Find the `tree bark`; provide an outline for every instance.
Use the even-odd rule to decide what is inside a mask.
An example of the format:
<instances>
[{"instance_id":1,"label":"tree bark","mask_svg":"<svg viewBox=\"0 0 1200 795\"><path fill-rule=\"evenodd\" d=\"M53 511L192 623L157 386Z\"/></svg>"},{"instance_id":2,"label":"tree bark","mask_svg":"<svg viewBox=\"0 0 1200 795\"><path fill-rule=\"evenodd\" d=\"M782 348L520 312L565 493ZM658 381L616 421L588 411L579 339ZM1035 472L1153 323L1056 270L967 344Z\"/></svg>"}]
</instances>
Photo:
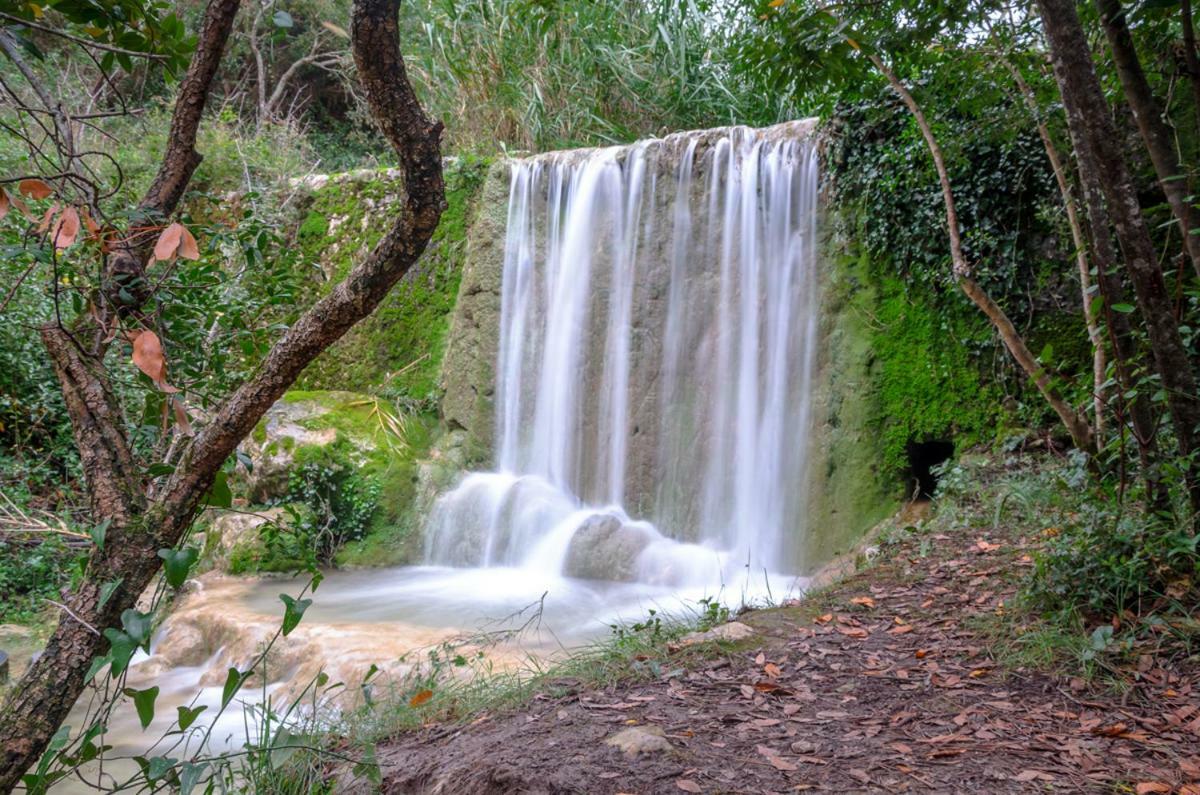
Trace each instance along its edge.
<instances>
[{"instance_id":1,"label":"tree bark","mask_svg":"<svg viewBox=\"0 0 1200 795\"><path fill-rule=\"evenodd\" d=\"M1200 486L1190 454L1195 451L1196 433L1200 420L1200 398L1197 394L1194 372L1172 311L1172 305L1136 193L1092 60L1073 0L1037 0L1050 50L1055 74L1067 113L1068 126L1076 152L1086 150L1095 166L1124 256L1125 266L1135 290L1157 370L1166 393L1180 454L1180 464L1193 509L1200 512Z\"/></svg>"},{"instance_id":2,"label":"tree bark","mask_svg":"<svg viewBox=\"0 0 1200 795\"><path fill-rule=\"evenodd\" d=\"M1103 340L1093 306L1087 241L1079 218L1076 202L1067 176L1066 169L1047 126L1042 119L1035 95L1017 67L1006 59L1002 59L1012 75L1025 102L1033 117L1057 183L1063 203L1074 248L1080 283L1084 320L1093 351L1093 428L1097 447L1103 447L1105 420L1105 399L1103 386L1106 380L1107 365Z\"/></svg>"},{"instance_id":3,"label":"tree bark","mask_svg":"<svg viewBox=\"0 0 1200 795\"><path fill-rule=\"evenodd\" d=\"M1074 151L1087 215L1093 256L1096 264L1097 284L1104 301L1105 323L1112 348L1114 366L1120 390L1117 397L1123 401L1125 395L1133 391L1134 381L1131 367L1138 357L1138 349L1129 315L1111 308L1126 302L1122 280L1116 271L1117 254L1113 248L1109 220L1097 168L1090 156L1090 150L1085 148ZM1141 469L1140 474L1146 485L1149 504L1156 508L1166 507L1168 495L1159 473L1160 464L1156 417L1148 395L1143 389L1128 401L1128 422L1132 429Z\"/></svg>"},{"instance_id":4,"label":"tree bark","mask_svg":"<svg viewBox=\"0 0 1200 795\"><path fill-rule=\"evenodd\" d=\"M963 251L955 201L943 153L919 104L893 71L877 55L869 54L869 58L901 98L914 118L932 156L939 178L946 214L954 277L960 288L990 320L1013 357L1036 386L1058 416L1078 449L1091 455L1095 453L1095 438L1085 417L1069 405L1054 385L1045 369L1036 359L1011 321L1003 310L974 279L973 270Z\"/></svg>"},{"instance_id":5,"label":"tree bark","mask_svg":"<svg viewBox=\"0 0 1200 795\"><path fill-rule=\"evenodd\" d=\"M1147 81L1129 30L1121 0L1096 0L1113 56L1113 60L1128 104L1133 112L1142 139L1149 154L1161 187L1182 234L1184 251L1190 260L1196 274L1200 277L1200 234L1192 234L1192 230L1200 230L1200 221L1188 200L1191 191L1187 175L1182 170L1172 143L1170 131L1163 119L1162 110Z\"/></svg>"},{"instance_id":6,"label":"tree bark","mask_svg":"<svg viewBox=\"0 0 1200 795\"><path fill-rule=\"evenodd\" d=\"M304 313L272 349L251 379L227 398L181 456L160 497L149 503L124 439L123 422L95 361L73 344L64 330L48 326L42 333L54 358L85 468L97 516L112 520L103 551L94 550L81 586L63 598L74 617L63 614L42 655L14 687L0 714L0 792L9 793L42 753L82 691L89 663L108 648L101 631L119 625L121 612L131 607L159 569L158 549L174 546L183 537L221 465L310 361L371 312L424 251L445 207L440 148L441 125L426 118L408 81L398 46L398 0L356 0L353 15L353 50L369 104L382 132L398 152L405 193L403 207L391 228L371 252L332 292ZM102 609L97 605L103 583L122 581Z\"/></svg>"},{"instance_id":7,"label":"tree bark","mask_svg":"<svg viewBox=\"0 0 1200 795\"><path fill-rule=\"evenodd\" d=\"M1196 40L1190 0L1181 0L1180 16L1184 49L1184 57L1192 90L1193 103L1198 129L1200 129L1200 58L1197 54Z\"/></svg>"}]
</instances>

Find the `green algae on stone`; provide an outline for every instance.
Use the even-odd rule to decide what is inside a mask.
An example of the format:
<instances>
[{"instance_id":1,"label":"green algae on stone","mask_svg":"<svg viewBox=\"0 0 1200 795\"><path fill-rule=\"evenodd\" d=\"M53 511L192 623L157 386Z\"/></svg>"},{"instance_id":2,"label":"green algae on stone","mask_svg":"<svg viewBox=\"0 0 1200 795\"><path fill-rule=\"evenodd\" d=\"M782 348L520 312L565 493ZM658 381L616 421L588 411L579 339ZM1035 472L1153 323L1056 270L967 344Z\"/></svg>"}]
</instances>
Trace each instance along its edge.
<instances>
[{"instance_id":1,"label":"green algae on stone","mask_svg":"<svg viewBox=\"0 0 1200 795\"><path fill-rule=\"evenodd\" d=\"M438 397L438 379L451 317L458 293L466 247L466 235L487 166L484 160L458 158L445 162L447 207L425 253L369 318L360 323L307 368L297 385L306 389L346 388L382 393L429 410ZM328 179L305 198L304 215L294 234L302 265L324 277L311 291L314 298L323 294L365 256L391 225L399 206L401 183L395 171L358 172Z\"/></svg>"}]
</instances>

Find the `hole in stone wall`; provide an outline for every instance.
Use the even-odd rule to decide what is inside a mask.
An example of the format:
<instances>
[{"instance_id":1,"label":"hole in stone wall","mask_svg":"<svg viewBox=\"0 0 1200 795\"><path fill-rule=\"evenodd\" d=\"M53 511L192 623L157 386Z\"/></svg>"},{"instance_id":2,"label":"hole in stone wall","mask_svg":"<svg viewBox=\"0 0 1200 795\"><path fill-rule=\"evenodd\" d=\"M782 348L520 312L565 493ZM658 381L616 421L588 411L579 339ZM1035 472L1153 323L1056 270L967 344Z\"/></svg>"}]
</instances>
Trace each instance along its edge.
<instances>
[{"instance_id":1,"label":"hole in stone wall","mask_svg":"<svg viewBox=\"0 0 1200 795\"><path fill-rule=\"evenodd\" d=\"M907 447L907 455L909 466L909 481L913 486L913 493L916 499L931 499L937 486L937 476L934 471L938 466L951 458L954 453L954 444L949 440L933 440L922 442L910 442Z\"/></svg>"}]
</instances>

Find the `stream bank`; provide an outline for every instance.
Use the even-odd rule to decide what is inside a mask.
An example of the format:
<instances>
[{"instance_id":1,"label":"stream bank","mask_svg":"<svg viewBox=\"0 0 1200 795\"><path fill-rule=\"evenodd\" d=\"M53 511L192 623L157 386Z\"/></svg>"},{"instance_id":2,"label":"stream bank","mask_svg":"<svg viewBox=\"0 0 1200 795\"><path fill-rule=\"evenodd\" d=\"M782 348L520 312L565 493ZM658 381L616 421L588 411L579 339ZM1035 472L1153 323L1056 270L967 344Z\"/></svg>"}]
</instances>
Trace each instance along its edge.
<instances>
[{"instance_id":1,"label":"stream bank","mask_svg":"<svg viewBox=\"0 0 1200 795\"><path fill-rule=\"evenodd\" d=\"M516 703L456 713L450 700L429 712L423 726L384 738L377 751L385 793L470 792L474 793L883 792L1200 792L1200 716L1195 705L1200 663L1171 645L1136 643L1131 653L1106 650L1088 657L1080 646L1021 608L1016 590L1032 569L1053 513L1038 505L998 524L986 520L1012 482L1005 470L1046 466L1039 460L976 463L978 494L943 500L926 518L910 512L882 526L868 565L798 602L737 617L755 631L750 638L683 649L665 640L651 651L641 646L626 658L623 677L548 676ZM626 753L608 741L633 727L642 730L641 752Z\"/></svg>"}]
</instances>

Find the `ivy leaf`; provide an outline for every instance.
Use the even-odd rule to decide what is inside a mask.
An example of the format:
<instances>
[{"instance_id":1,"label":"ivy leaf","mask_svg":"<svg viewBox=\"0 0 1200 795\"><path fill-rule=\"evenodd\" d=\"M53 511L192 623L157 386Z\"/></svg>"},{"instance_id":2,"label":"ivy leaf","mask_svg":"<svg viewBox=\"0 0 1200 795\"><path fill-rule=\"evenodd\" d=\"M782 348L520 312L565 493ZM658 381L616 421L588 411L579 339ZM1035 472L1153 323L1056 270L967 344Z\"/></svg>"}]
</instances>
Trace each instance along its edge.
<instances>
[{"instance_id":1,"label":"ivy leaf","mask_svg":"<svg viewBox=\"0 0 1200 795\"><path fill-rule=\"evenodd\" d=\"M1124 303L1111 304L1111 307L1115 311L1124 314L1129 314L1135 311L1135 307L1133 305Z\"/></svg>"},{"instance_id":2,"label":"ivy leaf","mask_svg":"<svg viewBox=\"0 0 1200 795\"><path fill-rule=\"evenodd\" d=\"M138 643L126 633L113 628L109 628L104 631L104 636L110 641L110 652L108 656L110 658L112 675L119 676L126 668L133 654L138 647ZM97 663L93 662L93 667Z\"/></svg>"},{"instance_id":3,"label":"ivy leaf","mask_svg":"<svg viewBox=\"0 0 1200 795\"><path fill-rule=\"evenodd\" d=\"M124 689L123 693L133 699L135 707L142 729L146 729L153 720L155 712L155 702L160 690L157 685L149 688L140 690L129 688Z\"/></svg>"},{"instance_id":4,"label":"ivy leaf","mask_svg":"<svg viewBox=\"0 0 1200 795\"><path fill-rule=\"evenodd\" d=\"M152 632L152 614L138 612L135 608L125 609L121 615L122 626L127 634L137 646L142 646L148 653Z\"/></svg>"},{"instance_id":5,"label":"ivy leaf","mask_svg":"<svg viewBox=\"0 0 1200 795\"><path fill-rule=\"evenodd\" d=\"M202 778L208 766L207 762L199 763L185 762L181 769L180 776L180 795L189 795Z\"/></svg>"},{"instance_id":6,"label":"ivy leaf","mask_svg":"<svg viewBox=\"0 0 1200 795\"><path fill-rule=\"evenodd\" d=\"M174 589L179 589L184 583L192 566L199 557L198 550L192 546L182 549L159 549L157 555L164 560L164 572L167 583Z\"/></svg>"},{"instance_id":7,"label":"ivy leaf","mask_svg":"<svg viewBox=\"0 0 1200 795\"><path fill-rule=\"evenodd\" d=\"M205 497L205 503L214 507L229 508L232 506L232 493L227 481L227 475L222 471L218 471L214 479L213 485L208 493Z\"/></svg>"},{"instance_id":8,"label":"ivy leaf","mask_svg":"<svg viewBox=\"0 0 1200 795\"><path fill-rule=\"evenodd\" d=\"M148 764L146 772L147 779L151 782L155 781L161 778L174 768L178 760L168 757L153 757L148 760Z\"/></svg>"},{"instance_id":9,"label":"ivy leaf","mask_svg":"<svg viewBox=\"0 0 1200 795\"><path fill-rule=\"evenodd\" d=\"M296 599L286 594L278 595L285 605L285 613L282 625L282 635L285 637L291 633L300 622L304 613L312 603L312 599Z\"/></svg>"},{"instance_id":10,"label":"ivy leaf","mask_svg":"<svg viewBox=\"0 0 1200 795\"><path fill-rule=\"evenodd\" d=\"M106 519L101 522L90 529L89 534L98 551L103 551L106 532L111 523L111 519Z\"/></svg>"},{"instance_id":11,"label":"ivy leaf","mask_svg":"<svg viewBox=\"0 0 1200 795\"><path fill-rule=\"evenodd\" d=\"M155 463L148 467L146 471L146 477L153 478L171 474L175 472L175 467L165 463Z\"/></svg>"},{"instance_id":12,"label":"ivy leaf","mask_svg":"<svg viewBox=\"0 0 1200 795\"><path fill-rule=\"evenodd\" d=\"M112 653L101 657L97 657L93 659L85 676L85 684L90 683L95 676L102 670L104 666L112 662Z\"/></svg>"},{"instance_id":13,"label":"ivy leaf","mask_svg":"<svg viewBox=\"0 0 1200 795\"><path fill-rule=\"evenodd\" d=\"M123 581L123 577L116 580L107 582L102 585L99 593L98 608L102 608L112 596Z\"/></svg>"},{"instance_id":14,"label":"ivy leaf","mask_svg":"<svg viewBox=\"0 0 1200 795\"><path fill-rule=\"evenodd\" d=\"M294 21L290 14L283 10L277 10L273 16L273 22L277 28L289 29L294 26Z\"/></svg>"},{"instance_id":15,"label":"ivy leaf","mask_svg":"<svg viewBox=\"0 0 1200 795\"><path fill-rule=\"evenodd\" d=\"M202 705L191 708L183 706L177 706L178 719L179 730L183 731L189 728L195 721L200 714L207 709L207 705Z\"/></svg>"},{"instance_id":16,"label":"ivy leaf","mask_svg":"<svg viewBox=\"0 0 1200 795\"><path fill-rule=\"evenodd\" d=\"M237 692L246 677L234 667L229 667L227 677L223 687L221 707L224 708Z\"/></svg>"}]
</instances>

